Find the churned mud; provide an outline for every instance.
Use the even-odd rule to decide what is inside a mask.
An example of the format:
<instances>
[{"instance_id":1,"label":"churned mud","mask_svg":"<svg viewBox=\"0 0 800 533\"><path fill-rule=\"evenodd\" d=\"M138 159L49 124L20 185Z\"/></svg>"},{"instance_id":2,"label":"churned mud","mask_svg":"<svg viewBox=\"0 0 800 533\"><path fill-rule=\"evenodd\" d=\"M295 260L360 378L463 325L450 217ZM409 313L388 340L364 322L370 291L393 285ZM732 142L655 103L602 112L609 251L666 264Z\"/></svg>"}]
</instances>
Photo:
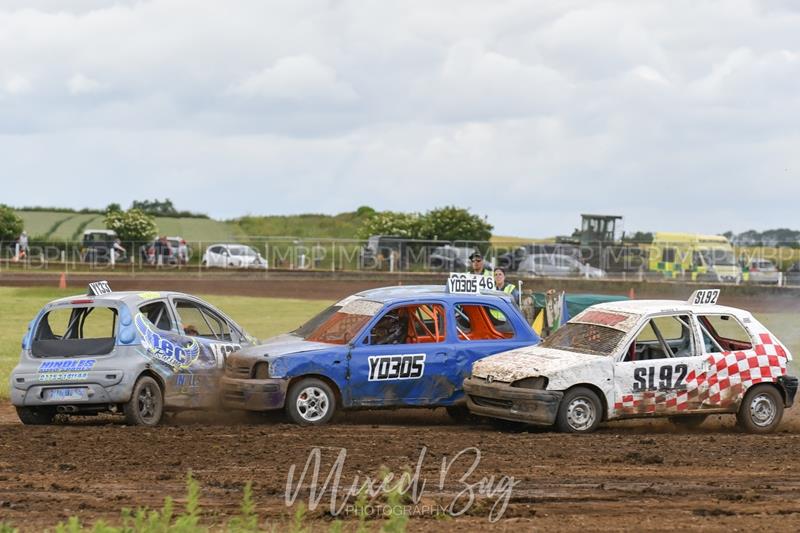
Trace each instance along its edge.
<instances>
[{"instance_id":1,"label":"churned mud","mask_svg":"<svg viewBox=\"0 0 800 533\"><path fill-rule=\"evenodd\" d=\"M501 431L487 425L455 425L442 410L406 410L347 414L324 428L303 428L285 423L280 417L256 418L226 414L183 414L154 429L126 427L116 417L80 418L48 427L20 426L10 405L0 406L0 519L27 530L38 530L77 514L85 523L100 519L117 521L121 507L159 506L168 494L183 502L187 470L201 483L205 522L220 525L237 512L245 482L251 481L261 520L284 525L295 511L285 505L289 467L296 465L290 494L314 449L320 450L319 490L340 459L341 473L337 504L332 510L329 485L318 506L307 514L314 531L325 531L338 506L346 523L356 524L352 513L340 501L349 487L385 467L392 471L416 473L418 504L408 510L417 513L408 524L411 531L643 530L709 529L713 530L800 529L800 469L796 462L800 441L800 412L790 408L778 433L766 436L745 435L734 430L731 418L712 417L695 431L678 430L665 421L632 421L606 425L594 435L574 436L539 430L520 432ZM308 508L311 467L296 497ZM451 511L464 513L454 518L435 518L435 510L452 505ZM498 514L505 500L508 505L497 523L488 521L493 509Z\"/></svg>"}]
</instances>

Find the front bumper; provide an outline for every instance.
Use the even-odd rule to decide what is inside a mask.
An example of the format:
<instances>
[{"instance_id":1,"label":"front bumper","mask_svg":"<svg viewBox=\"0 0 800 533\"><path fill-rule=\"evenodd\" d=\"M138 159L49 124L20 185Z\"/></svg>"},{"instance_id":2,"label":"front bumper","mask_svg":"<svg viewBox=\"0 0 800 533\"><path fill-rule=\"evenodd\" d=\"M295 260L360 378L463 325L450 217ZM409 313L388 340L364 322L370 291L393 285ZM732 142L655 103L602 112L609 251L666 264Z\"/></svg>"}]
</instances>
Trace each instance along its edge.
<instances>
[{"instance_id":1,"label":"front bumper","mask_svg":"<svg viewBox=\"0 0 800 533\"><path fill-rule=\"evenodd\" d=\"M275 410L283 408L288 386L288 380L282 379L241 379L224 376L221 380L222 402L224 406L228 408L261 411Z\"/></svg>"},{"instance_id":2,"label":"front bumper","mask_svg":"<svg viewBox=\"0 0 800 533\"><path fill-rule=\"evenodd\" d=\"M784 392L785 398L785 407L791 407L794 402L798 388L798 378L794 376L782 376L777 379Z\"/></svg>"},{"instance_id":3,"label":"front bumper","mask_svg":"<svg viewBox=\"0 0 800 533\"><path fill-rule=\"evenodd\" d=\"M482 379L473 377L465 380L463 385L467 400L467 406L472 413L483 416L538 425L550 425L554 424L563 392L531 389L513 387L506 383L488 383Z\"/></svg>"}]
</instances>

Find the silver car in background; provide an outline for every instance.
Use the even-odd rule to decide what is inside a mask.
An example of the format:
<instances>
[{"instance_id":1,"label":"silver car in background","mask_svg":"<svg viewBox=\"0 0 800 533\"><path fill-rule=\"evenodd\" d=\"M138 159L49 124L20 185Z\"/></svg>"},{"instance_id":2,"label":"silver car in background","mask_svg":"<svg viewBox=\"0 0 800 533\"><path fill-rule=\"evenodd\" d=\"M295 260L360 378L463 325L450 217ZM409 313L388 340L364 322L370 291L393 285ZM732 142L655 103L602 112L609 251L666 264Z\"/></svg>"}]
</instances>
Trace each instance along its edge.
<instances>
[{"instance_id":1,"label":"silver car in background","mask_svg":"<svg viewBox=\"0 0 800 533\"><path fill-rule=\"evenodd\" d=\"M535 277L567 277L571 278L580 277L590 278L594 279L607 277L605 271L580 262L575 258L571 256L560 254L530 254L521 261L516 272L521 275L525 275Z\"/></svg>"},{"instance_id":2,"label":"silver car in background","mask_svg":"<svg viewBox=\"0 0 800 533\"><path fill-rule=\"evenodd\" d=\"M752 259L746 264L749 274L748 280L750 283L763 284L776 284L780 283L780 273L776 266L771 260L761 259Z\"/></svg>"}]
</instances>

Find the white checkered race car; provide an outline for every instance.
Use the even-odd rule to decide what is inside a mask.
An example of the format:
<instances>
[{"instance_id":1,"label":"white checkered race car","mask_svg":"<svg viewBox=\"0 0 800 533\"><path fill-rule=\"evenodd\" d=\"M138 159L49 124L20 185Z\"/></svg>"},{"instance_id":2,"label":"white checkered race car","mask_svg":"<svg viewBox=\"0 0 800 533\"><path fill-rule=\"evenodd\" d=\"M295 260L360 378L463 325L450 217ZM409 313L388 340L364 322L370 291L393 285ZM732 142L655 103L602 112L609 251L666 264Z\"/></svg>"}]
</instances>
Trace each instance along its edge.
<instances>
[{"instance_id":1,"label":"white checkered race car","mask_svg":"<svg viewBox=\"0 0 800 533\"><path fill-rule=\"evenodd\" d=\"M588 308L537 346L512 350L477 361L464 385L469 409L475 414L502 420L539 425L555 425L560 431L581 433L593 431L602 421L641 417L669 417L676 425L697 426L710 414L735 414L739 428L756 433L770 433L778 427L785 407L791 407L797 391L798 378L788 375L789 350L747 311L716 305L719 290L698 290L687 302L656 300L634 300L601 304Z\"/></svg>"}]
</instances>

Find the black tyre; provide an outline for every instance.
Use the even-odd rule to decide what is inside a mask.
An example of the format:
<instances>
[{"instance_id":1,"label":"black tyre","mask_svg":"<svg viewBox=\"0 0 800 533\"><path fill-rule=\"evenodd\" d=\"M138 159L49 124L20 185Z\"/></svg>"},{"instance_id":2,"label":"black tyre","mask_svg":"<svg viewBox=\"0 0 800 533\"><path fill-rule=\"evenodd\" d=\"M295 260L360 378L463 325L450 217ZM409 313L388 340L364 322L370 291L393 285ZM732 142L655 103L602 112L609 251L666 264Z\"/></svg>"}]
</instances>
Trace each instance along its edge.
<instances>
[{"instance_id":1,"label":"black tyre","mask_svg":"<svg viewBox=\"0 0 800 533\"><path fill-rule=\"evenodd\" d=\"M489 418L488 421L491 426L495 429L500 431L516 433L517 432L521 432L530 426L522 422L513 421L495 418Z\"/></svg>"},{"instance_id":2,"label":"black tyre","mask_svg":"<svg viewBox=\"0 0 800 533\"><path fill-rule=\"evenodd\" d=\"M706 419L708 415L700 414L687 414L689 415L676 416L672 416L667 419L676 426L686 429L694 429L700 426Z\"/></svg>"},{"instance_id":3,"label":"black tyre","mask_svg":"<svg viewBox=\"0 0 800 533\"><path fill-rule=\"evenodd\" d=\"M152 377L146 376L141 376L134 386L131 399L124 405L123 410L126 421L129 425L156 426L161 422L164 412L163 393L158 383Z\"/></svg>"},{"instance_id":4,"label":"black tyre","mask_svg":"<svg viewBox=\"0 0 800 533\"><path fill-rule=\"evenodd\" d=\"M737 426L750 433L773 433L781 421L784 409L782 396L774 386L764 384L751 387L744 397L737 414Z\"/></svg>"},{"instance_id":5,"label":"black tyre","mask_svg":"<svg viewBox=\"0 0 800 533\"><path fill-rule=\"evenodd\" d=\"M479 422L479 417L473 415L465 405L452 405L445 408L448 415L454 422L461 424L474 424Z\"/></svg>"},{"instance_id":6,"label":"black tyre","mask_svg":"<svg viewBox=\"0 0 800 533\"><path fill-rule=\"evenodd\" d=\"M303 378L291 386L287 395L285 409L290 419L297 424L306 426L315 425L323 425L330 421L336 411L336 397L330 386L323 381L315 378Z\"/></svg>"},{"instance_id":7,"label":"black tyre","mask_svg":"<svg viewBox=\"0 0 800 533\"><path fill-rule=\"evenodd\" d=\"M17 414L21 422L26 425L47 425L52 423L56 414L55 410L51 407L41 407L16 407Z\"/></svg>"},{"instance_id":8,"label":"black tyre","mask_svg":"<svg viewBox=\"0 0 800 533\"><path fill-rule=\"evenodd\" d=\"M600 423L603 417L602 403L596 393L586 387L575 387L567 392L562 399L558 409L556 420L556 426L559 431L570 433L588 433L594 431Z\"/></svg>"}]
</instances>

